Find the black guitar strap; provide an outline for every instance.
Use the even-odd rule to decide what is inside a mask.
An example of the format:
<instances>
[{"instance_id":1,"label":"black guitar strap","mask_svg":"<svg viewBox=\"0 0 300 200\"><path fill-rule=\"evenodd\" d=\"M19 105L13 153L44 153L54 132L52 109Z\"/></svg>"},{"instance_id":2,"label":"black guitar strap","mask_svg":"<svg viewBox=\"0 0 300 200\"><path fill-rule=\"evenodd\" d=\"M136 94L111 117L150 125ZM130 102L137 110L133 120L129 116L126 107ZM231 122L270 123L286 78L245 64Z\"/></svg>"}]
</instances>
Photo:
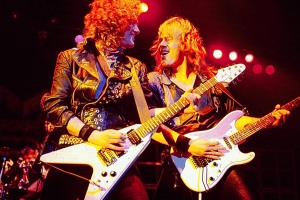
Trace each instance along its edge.
<instances>
[{"instance_id":1,"label":"black guitar strap","mask_svg":"<svg viewBox=\"0 0 300 200\"><path fill-rule=\"evenodd\" d=\"M244 115L249 115L247 108L245 107L234 98L225 86L221 83L217 83L217 84L216 86L221 90L230 98L237 104L242 108L243 108L242 111L246 114Z\"/></svg>"}]
</instances>

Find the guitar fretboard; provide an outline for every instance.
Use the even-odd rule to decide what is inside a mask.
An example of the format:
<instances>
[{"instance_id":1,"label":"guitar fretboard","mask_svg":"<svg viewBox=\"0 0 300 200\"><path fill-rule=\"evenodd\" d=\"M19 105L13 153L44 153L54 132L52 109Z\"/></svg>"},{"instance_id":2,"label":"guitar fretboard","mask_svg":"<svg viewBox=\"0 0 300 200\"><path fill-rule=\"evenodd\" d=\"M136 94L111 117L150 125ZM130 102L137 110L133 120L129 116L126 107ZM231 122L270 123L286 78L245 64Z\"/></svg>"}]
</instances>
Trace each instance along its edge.
<instances>
[{"instance_id":1,"label":"guitar fretboard","mask_svg":"<svg viewBox=\"0 0 300 200\"><path fill-rule=\"evenodd\" d=\"M142 138L149 134L151 132L157 127L161 124L165 122L177 114L177 113L188 105L189 105L189 101L188 100L184 98L180 98L178 101L171 105L167 107L164 111L157 115L151 118L144 123L138 128L134 131ZM218 83L218 82L214 77L203 83L195 89L194 88L193 92L198 94L201 95L206 91Z\"/></svg>"},{"instance_id":2,"label":"guitar fretboard","mask_svg":"<svg viewBox=\"0 0 300 200\"><path fill-rule=\"evenodd\" d=\"M275 120L271 113L268 114L261 118L257 121L247 126L229 137L231 141L235 144L238 144L246 139L258 131L272 124ZM285 109L290 111L292 110L300 105L300 96L287 103L280 108Z\"/></svg>"}]
</instances>

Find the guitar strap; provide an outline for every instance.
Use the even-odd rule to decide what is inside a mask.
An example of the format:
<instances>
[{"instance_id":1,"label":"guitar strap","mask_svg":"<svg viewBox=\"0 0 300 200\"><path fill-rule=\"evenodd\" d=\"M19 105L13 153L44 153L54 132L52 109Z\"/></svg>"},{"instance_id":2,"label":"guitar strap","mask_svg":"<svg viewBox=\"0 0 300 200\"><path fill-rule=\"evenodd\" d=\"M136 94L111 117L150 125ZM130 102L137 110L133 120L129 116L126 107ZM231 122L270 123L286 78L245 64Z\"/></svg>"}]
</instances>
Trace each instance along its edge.
<instances>
[{"instance_id":1,"label":"guitar strap","mask_svg":"<svg viewBox=\"0 0 300 200\"><path fill-rule=\"evenodd\" d=\"M143 93L141 85L135 68L133 62L130 58L127 59L129 59L132 66L131 69L132 75L132 79L130 80L130 84L132 88L132 90L134 97L136 105L141 123L145 122L146 121L151 118L147 104L144 93Z\"/></svg>"},{"instance_id":2,"label":"guitar strap","mask_svg":"<svg viewBox=\"0 0 300 200\"><path fill-rule=\"evenodd\" d=\"M247 108L245 107L234 98L225 86L221 83L217 83L216 86L221 90L230 98L242 108L243 108L242 111L246 114L244 115L249 115Z\"/></svg>"}]
</instances>

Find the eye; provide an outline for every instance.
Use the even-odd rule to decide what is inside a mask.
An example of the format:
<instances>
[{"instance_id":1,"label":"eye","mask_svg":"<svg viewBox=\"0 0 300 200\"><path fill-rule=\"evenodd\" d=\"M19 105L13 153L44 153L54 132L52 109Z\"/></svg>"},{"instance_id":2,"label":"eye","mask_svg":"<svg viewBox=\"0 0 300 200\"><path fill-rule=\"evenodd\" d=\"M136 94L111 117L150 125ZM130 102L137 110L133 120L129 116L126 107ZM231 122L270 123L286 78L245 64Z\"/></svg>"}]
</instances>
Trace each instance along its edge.
<instances>
[{"instance_id":1,"label":"eye","mask_svg":"<svg viewBox=\"0 0 300 200\"><path fill-rule=\"evenodd\" d=\"M170 36L169 36L164 39L167 41L171 41L173 38Z\"/></svg>"}]
</instances>

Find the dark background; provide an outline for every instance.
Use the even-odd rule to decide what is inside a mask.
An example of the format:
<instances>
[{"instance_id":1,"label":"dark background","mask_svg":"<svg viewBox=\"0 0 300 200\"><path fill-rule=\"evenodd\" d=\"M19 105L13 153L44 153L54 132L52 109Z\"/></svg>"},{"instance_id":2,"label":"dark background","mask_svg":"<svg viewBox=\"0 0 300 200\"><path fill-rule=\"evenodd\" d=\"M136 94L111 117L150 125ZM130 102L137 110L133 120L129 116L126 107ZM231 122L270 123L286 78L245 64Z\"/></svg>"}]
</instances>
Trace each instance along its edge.
<instances>
[{"instance_id":1,"label":"dark background","mask_svg":"<svg viewBox=\"0 0 300 200\"><path fill-rule=\"evenodd\" d=\"M246 64L247 68L244 77L235 84L230 85L232 92L239 102L246 106L252 116L262 116L272 111L277 103L284 104L299 96L299 58L300 34L299 25L300 13L296 1L272 0L263 1L257 0L152 0L144 0L149 6L149 10L140 17L140 26L141 34L136 37L136 48L127 51L129 55L134 56L146 63L150 71L155 64L150 55L149 48L155 38L159 24L169 17L177 15L190 19L198 27L207 49L209 62L218 66L227 66L233 64L226 59L221 62L217 62L210 57L212 49L218 47L227 52L234 49L242 55L248 52L254 53L256 63L262 64L264 70L267 65L273 65L276 70L272 76L265 74L263 70L262 74L253 74L252 69L253 64ZM74 37L81 33L83 17L88 10L89 0L76 1L72 0L0 0L1 75L0 84L0 132L1 146L9 146L17 150L37 140L42 141L44 137L43 123L40 116L39 103L42 94L50 89L52 76L57 54L61 51L75 46ZM258 149L272 149L276 151L292 151L292 158L295 164L293 169L299 169L299 145L297 140L300 129L300 109L294 109L285 125L277 128L262 131L254 135L244 144L245 148Z\"/></svg>"}]
</instances>

